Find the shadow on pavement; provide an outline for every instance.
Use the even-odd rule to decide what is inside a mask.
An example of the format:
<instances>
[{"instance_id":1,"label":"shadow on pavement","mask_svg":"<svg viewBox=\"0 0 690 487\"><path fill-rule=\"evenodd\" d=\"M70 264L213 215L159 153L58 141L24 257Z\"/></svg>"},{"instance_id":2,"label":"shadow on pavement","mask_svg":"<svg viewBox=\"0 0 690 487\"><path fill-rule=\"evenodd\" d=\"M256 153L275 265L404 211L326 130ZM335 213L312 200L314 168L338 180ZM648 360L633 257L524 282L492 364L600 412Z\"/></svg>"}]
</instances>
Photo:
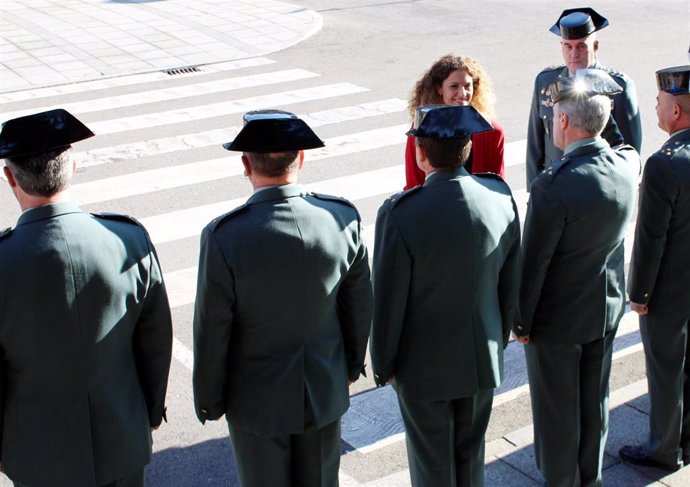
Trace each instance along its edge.
<instances>
[{"instance_id":1,"label":"shadow on pavement","mask_svg":"<svg viewBox=\"0 0 690 487\"><path fill-rule=\"evenodd\" d=\"M623 462L616 453L623 444L638 444L646 439L648 415L645 411L648 407L647 395L644 395L610 410L609 425L609 433L604 456L603 484L607 487L642 487L661 484L671 486L690 485L690 466L675 472L669 472L654 468L635 466ZM486 487L516 487L541 486L543 481L536 465L533 443L531 441L526 446L512 450L488 461L486 468Z\"/></svg>"},{"instance_id":2,"label":"shadow on pavement","mask_svg":"<svg viewBox=\"0 0 690 487\"><path fill-rule=\"evenodd\" d=\"M151 487L239 487L232 447L228 437L221 439L216 439L182 448L172 448L154 453L152 460L146 470L146 486Z\"/></svg>"},{"instance_id":3,"label":"shadow on pavement","mask_svg":"<svg viewBox=\"0 0 690 487\"><path fill-rule=\"evenodd\" d=\"M172 448L155 453L146 473L147 487L239 487L232 447L229 437L207 441L182 448ZM381 395L373 423L369 421L369 428L378 422L379 438L363 434L364 421L356 415L348 420L344 418L341 468L345 467L343 472L356 479L360 473L364 484L376 479L377 475L384 477L393 473L388 467L399 465L394 470L402 474L400 487L409 486L408 476L399 471L406 468L405 452L400 449L400 442L404 441L398 427L390 429L391 418L382 413L387 409L394 409L392 400L395 393L388 388L379 388L376 393ZM646 393L610 410L609 435L605 452L603 478L606 487L642 487L654 485L657 480L668 486L690 485L690 467L672 473L652 468L632 466L621 461L616 452L623 444L634 444L642 442L646 437L649 406ZM519 440L509 434L504 437L506 448L486 460L486 487L539 487L543 482L535 461L531 433ZM345 441L347 437L361 448L389 435L398 435L396 450L390 450L388 446L382 446L377 452L365 453ZM345 458L352 455L359 457L354 461L348 462ZM372 465L383 460L388 465Z\"/></svg>"}]
</instances>

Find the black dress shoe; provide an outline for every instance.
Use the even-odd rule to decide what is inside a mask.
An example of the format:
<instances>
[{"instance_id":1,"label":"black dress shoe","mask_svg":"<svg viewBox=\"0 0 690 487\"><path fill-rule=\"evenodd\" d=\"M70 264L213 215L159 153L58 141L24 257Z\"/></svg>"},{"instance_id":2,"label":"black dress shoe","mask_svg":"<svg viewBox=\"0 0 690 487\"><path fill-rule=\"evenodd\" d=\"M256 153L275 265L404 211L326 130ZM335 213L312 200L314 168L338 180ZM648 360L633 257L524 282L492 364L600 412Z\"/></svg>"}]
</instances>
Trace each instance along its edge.
<instances>
[{"instance_id":1,"label":"black dress shoe","mask_svg":"<svg viewBox=\"0 0 690 487\"><path fill-rule=\"evenodd\" d=\"M643 447L640 445L626 445L621 447L618 453L621 458L626 462L638 465L658 468L669 471L676 471L680 469L682 465L661 462L650 457L645 453Z\"/></svg>"}]
</instances>

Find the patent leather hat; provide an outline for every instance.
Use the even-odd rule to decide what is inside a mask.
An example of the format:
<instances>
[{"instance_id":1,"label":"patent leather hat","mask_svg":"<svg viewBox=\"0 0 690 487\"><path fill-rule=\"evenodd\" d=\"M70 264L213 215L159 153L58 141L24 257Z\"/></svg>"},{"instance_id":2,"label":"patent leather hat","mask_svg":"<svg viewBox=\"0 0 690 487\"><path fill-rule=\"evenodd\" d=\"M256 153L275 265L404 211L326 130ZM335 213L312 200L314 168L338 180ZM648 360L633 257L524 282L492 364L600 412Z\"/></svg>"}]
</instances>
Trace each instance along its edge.
<instances>
[{"instance_id":1,"label":"patent leather hat","mask_svg":"<svg viewBox=\"0 0 690 487\"><path fill-rule=\"evenodd\" d=\"M478 133L493 130L492 126L473 106L427 105L416 109L413 128L405 134L417 137L442 138L463 138Z\"/></svg>"},{"instance_id":2,"label":"patent leather hat","mask_svg":"<svg viewBox=\"0 0 690 487\"><path fill-rule=\"evenodd\" d=\"M71 144L94 136L94 133L75 117L64 109L55 109L9 120L3 123L0 133L0 158L7 158L11 159L68 148Z\"/></svg>"},{"instance_id":3,"label":"patent leather hat","mask_svg":"<svg viewBox=\"0 0 690 487\"><path fill-rule=\"evenodd\" d=\"M560 78L550 85L546 93L549 97L552 104L565 99L581 96L588 96L605 95L609 97L622 92L623 90L607 72L600 69L591 69L578 69L573 77L566 77Z\"/></svg>"},{"instance_id":4,"label":"patent leather hat","mask_svg":"<svg viewBox=\"0 0 690 487\"><path fill-rule=\"evenodd\" d=\"M550 29L551 32L567 40L584 38L591 34L604 28L609 25L608 20L593 9L589 7L583 7L564 10L556 23Z\"/></svg>"},{"instance_id":5,"label":"patent leather hat","mask_svg":"<svg viewBox=\"0 0 690 487\"><path fill-rule=\"evenodd\" d=\"M658 89L675 96L689 94L690 92L690 65L683 66L679 66L662 69L656 72L656 77Z\"/></svg>"},{"instance_id":6,"label":"patent leather hat","mask_svg":"<svg viewBox=\"0 0 690 487\"><path fill-rule=\"evenodd\" d=\"M223 148L232 151L266 153L279 152L286 152L324 147L324 143L305 122L290 112L269 109L248 112L244 116L244 126L233 141L223 144Z\"/></svg>"}]
</instances>

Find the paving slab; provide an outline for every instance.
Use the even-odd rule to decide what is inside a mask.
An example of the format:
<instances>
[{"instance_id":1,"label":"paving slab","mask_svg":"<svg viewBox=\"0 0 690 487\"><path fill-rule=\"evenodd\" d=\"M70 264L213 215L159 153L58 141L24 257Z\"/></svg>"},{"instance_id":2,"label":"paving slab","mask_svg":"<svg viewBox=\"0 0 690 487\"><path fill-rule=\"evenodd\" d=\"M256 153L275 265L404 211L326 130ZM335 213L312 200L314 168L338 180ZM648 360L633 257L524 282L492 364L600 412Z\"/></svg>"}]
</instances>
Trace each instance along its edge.
<instances>
[{"instance_id":1,"label":"paving slab","mask_svg":"<svg viewBox=\"0 0 690 487\"><path fill-rule=\"evenodd\" d=\"M644 487L648 486L663 487L664 484L653 480L639 472L622 464L618 464L611 468L604 470L603 475L603 484L607 487Z\"/></svg>"},{"instance_id":2,"label":"paving slab","mask_svg":"<svg viewBox=\"0 0 690 487\"><path fill-rule=\"evenodd\" d=\"M489 487L537 487L541 484L521 472L502 460L497 459L486 465L485 484Z\"/></svg>"},{"instance_id":3,"label":"paving slab","mask_svg":"<svg viewBox=\"0 0 690 487\"><path fill-rule=\"evenodd\" d=\"M261 56L287 48L318 32L323 24L322 17L314 11L289 3L272 0L168 0L164 1L142 0L14 0L3 3L0 24L0 93L90 80L221 62Z\"/></svg>"}]
</instances>

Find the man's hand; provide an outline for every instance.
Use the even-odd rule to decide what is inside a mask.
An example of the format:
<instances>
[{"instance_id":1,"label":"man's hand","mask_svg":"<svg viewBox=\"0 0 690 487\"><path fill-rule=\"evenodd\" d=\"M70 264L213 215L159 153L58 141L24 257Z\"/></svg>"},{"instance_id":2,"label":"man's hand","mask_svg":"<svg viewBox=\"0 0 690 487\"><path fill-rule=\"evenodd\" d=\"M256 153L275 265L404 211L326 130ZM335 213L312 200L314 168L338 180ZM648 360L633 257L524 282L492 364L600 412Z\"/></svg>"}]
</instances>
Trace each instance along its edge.
<instances>
[{"instance_id":1,"label":"man's hand","mask_svg":"<svg viewBox=\"0 0 690 487\"><path fill-rule=\"evenodd\" d=\"M631 301L630 304L631 310L635 312L639 315L642 316L648 314L649 308L648 310L648 306L635 303Z\"/></svg>"},{"instance_id":2,"label":"man's hand","mask_svg":"<svg viewBox=\"0 0 690 487\"><path fill-rule=\"evenodd\" d=\"M528 344L530 339L529 340L529 335L522 336L518 336L513 332L511 332L511 334L513 338L514 339L520 343L524 344Z\"/></svg>"}]
</instances>

